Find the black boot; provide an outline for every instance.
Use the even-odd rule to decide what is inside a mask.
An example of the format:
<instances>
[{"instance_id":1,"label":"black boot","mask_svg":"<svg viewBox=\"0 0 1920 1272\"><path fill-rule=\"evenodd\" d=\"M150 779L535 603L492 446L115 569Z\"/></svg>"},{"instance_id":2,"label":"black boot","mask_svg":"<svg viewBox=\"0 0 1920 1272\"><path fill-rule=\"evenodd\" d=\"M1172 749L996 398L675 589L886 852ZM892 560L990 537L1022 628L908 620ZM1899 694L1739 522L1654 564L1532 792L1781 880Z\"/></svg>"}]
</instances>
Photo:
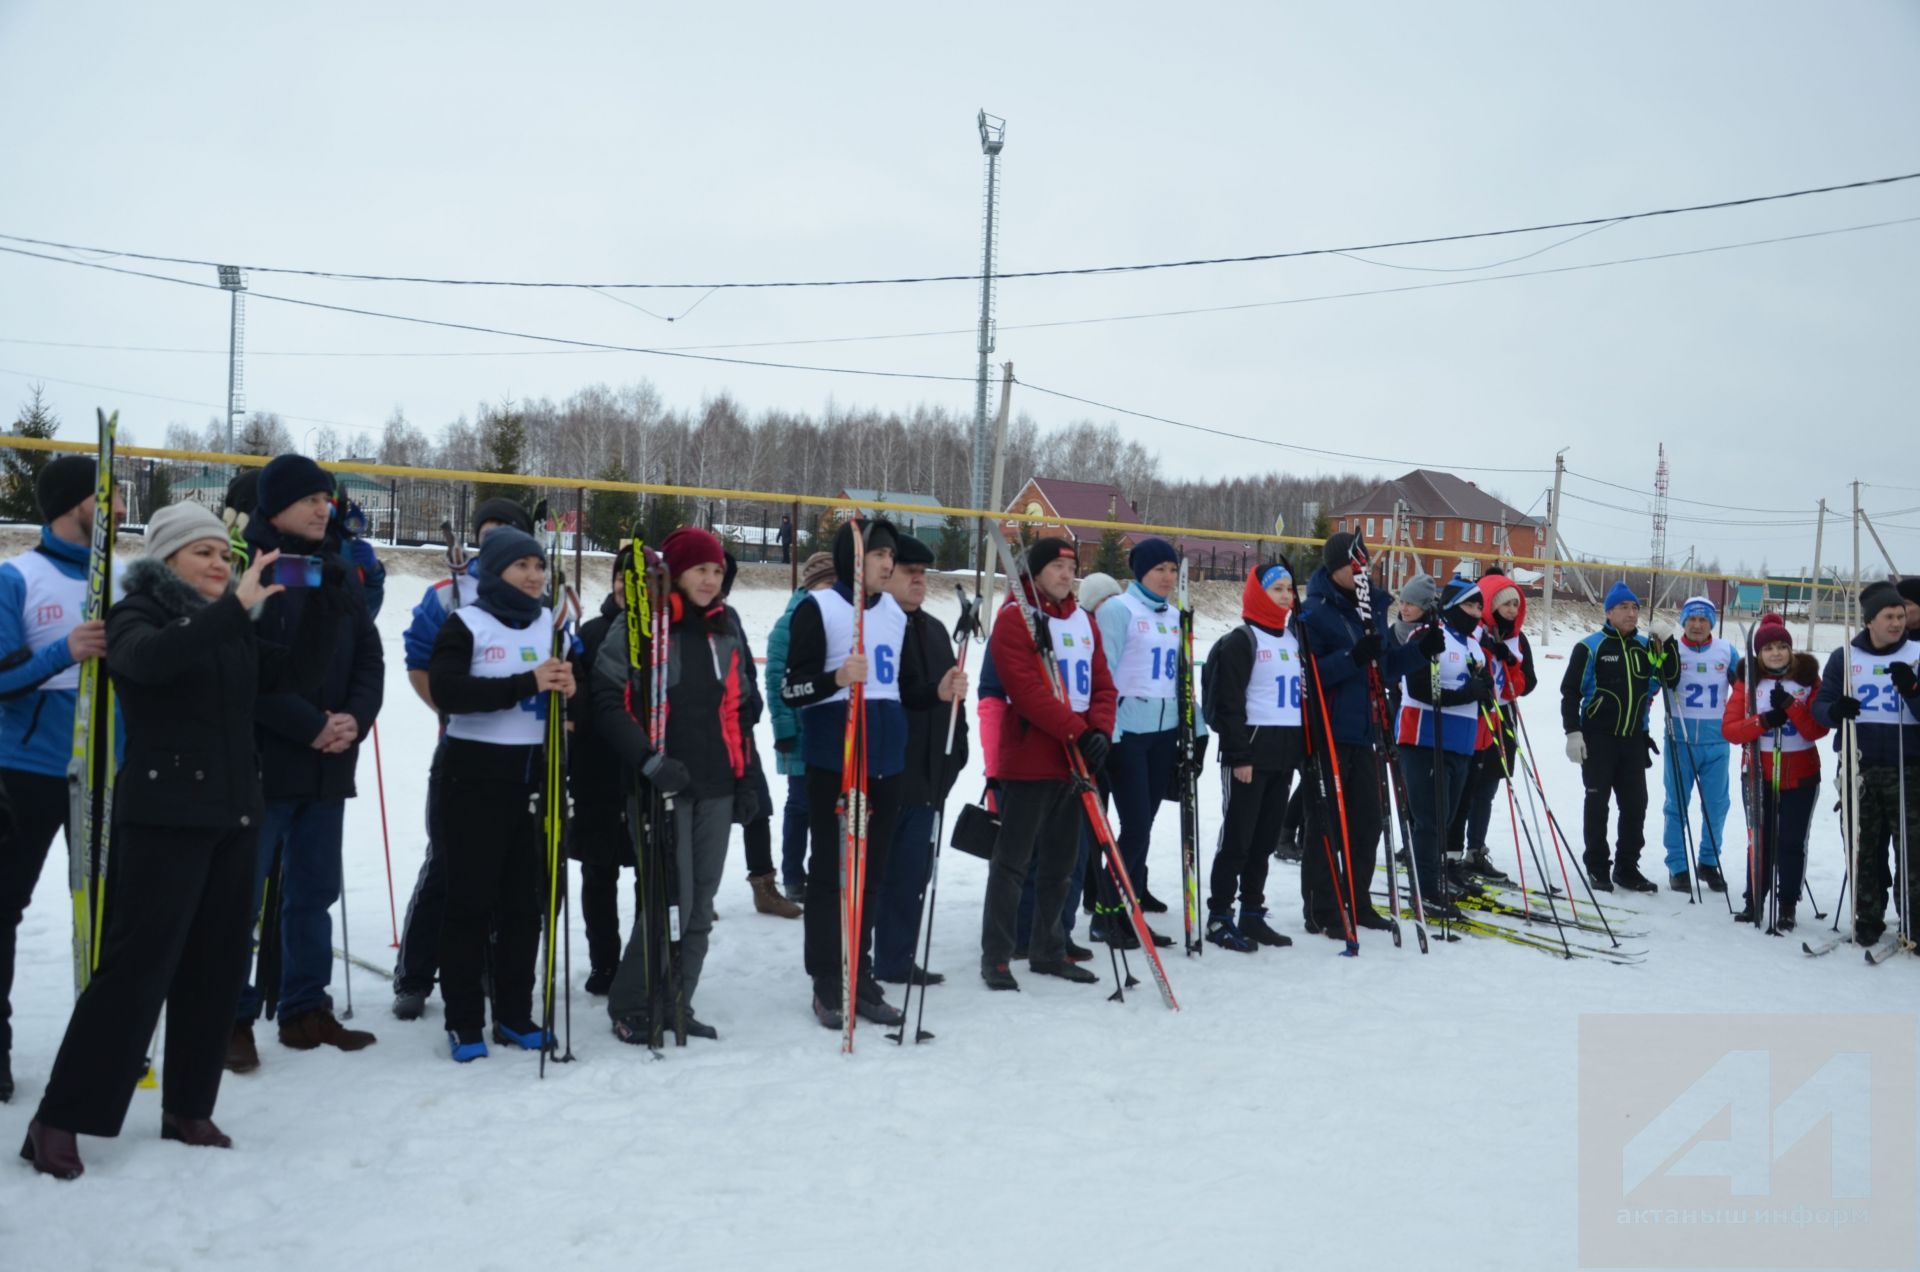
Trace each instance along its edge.
<instances>
[{"instance_id":1,"label":"black boot","mask_svg":"<svg viewBox=\"0 0 1920 1272\"><path fill-rule=\"evenodd\" d=\"M1242 908L1240 931L1260 945L1275 947L1286 947L1292 944L1291 938L1275 930L1268 922L1268 911Z\"/></svg>"},{"instance_id":2,"label":"black boot","mask_svg":"<svg viewBox=\"0 0 1920 1272\"><path fill-rule=\"evenodd\" d=\"M1168 913L1169 907L1146 889L1142 887L1137 894L1138 899L1141 909L1148 913Z\"/></svg>"},{"instance_id":3,"label":"black boot","mask_svg":"<svg viewBox=\"0 0 1920 1272\"><path fill-rule=\"evenodd\" d=\"M1701 882L1716 893L1724 893L1727 889L1726 881L1722 872L1718 866L1699 866L1698 872Z\"/></svg>"},{"instance_id":4,"label":"black boot","mask_svg":"<svg viewBox=\"0 0 1920 1272\"><path fill-rule=\"evenodd\" d=\"M1614 874L1614 882L1620 886L1634 892L1649 893L1657 892L1657 886L1643 876L1636 865L1617 865Z\"/></svg>"},{"instance_id":5,"label":"black boot","mask_svg":"<svg viewBox=\"0 0 1920 1272\"><path fill-rule=\"evenodd\" d=\"M1465 865L1469 873L1489 881L1501 883L1508 882L1511 877L1494 866L1484 849L1469 856Z\"/></svg>"},{"instance_id":6,"label":"black boot","mask_svg":"<svg viewBox=\"0 0 1920 1272\"><path fill-rule=\"evenodd\" d=\"M10 1101L15 1089L15 1084L10 1065L10 1055L6 1052L0 1050L0 1103L6 1103Z\"/></svg>"},{"instance_id":7,"label":"black boot","mask_svg":"<svg viewBox=\"0 0 1920 1272\"><path fill-rule=\"evenodd\" d=\"M1030 963L1030 970L1036 974L1057 977L1075 983L1097 983L1099 978L1096 974L1089 970L1064 959L1045 961L1035 961Z\"/></svg>"},{"instance_id":8,"label":"black boot","mask_svg":"<svg viewBox=\"0 0 1920 1272\"><path fill-rule=\"evenodd\" d=\"M606 997L610 991L617 969L612 967L596 967L590 971L585 981L584 989L590 996Z\"/></svg>"},{"instance_id":9,"label":"black boot","mask_svg":"<svg viewBox=\"0 0 1920 1272\"><path fill-rule=\"evenodd\" d=\"M1020 987L1011 972L1009 964L1003 963L982 965L981 975L988 988L997 991L1018 991Z\"/></svg>"},{"instance_id":10,"label":"black boot","mask_svg":"<svg viewBox=\"0 0 1920 1272\"><path fill-rule=\"evenodd\" d=\"M1604 867L1596 869L1590 867L1588 872L1590 885L1595 892L1614 892L1614 885L1612 881Z\"/></svg>"},{"instance_id":11,"label":"black boot","mask_svg":"<svg viewBox=\"0 0 1920 1272\"><path fill-rule=\"evenodd\" d=\"M1691 876L1685 870L1670 875L1670 889L1675 892L1691 895L1692 890Z\"/></svg>"}]
</instances>

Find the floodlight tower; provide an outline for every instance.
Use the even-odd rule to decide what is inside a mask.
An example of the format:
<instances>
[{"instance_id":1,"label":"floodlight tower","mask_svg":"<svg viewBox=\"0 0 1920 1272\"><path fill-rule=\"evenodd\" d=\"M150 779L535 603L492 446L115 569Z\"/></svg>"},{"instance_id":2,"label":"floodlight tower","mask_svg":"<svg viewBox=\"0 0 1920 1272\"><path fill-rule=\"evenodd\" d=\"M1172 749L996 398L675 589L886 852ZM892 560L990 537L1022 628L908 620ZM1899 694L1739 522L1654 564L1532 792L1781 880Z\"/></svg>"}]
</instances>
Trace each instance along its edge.
<instances>
[{"instance_id":1,"label":"floodlight tower","mask_svg":"<svg viewBox=\"0 0 1920 1272\"><path fill-rule=\"evenodd\" d=\"M1657 608L1660 600L1660 577L1657 572L1665 566L1665 558L1668 512L1669 467L1664 451L1664 444L1660 444L1654 489L1655 496L1652 514L1651 566L1655 572L1650 576L1649 597L1649 608Z\"/></svg>"},{"instance_id":2,"label":"floodlight tower","mask_svg":"<svg viewBox=\"0 0 1920 1272\"><path fill-rule=\"evenodd\" d=\"M978 359L970 493L972 507L986 507L992 439L988 408L990 359L995 347L994 317L994 276L998 229L997 204L999 191L998 160L1004 145L1005 120L988 114L982 108L977 115L977 128L986 164L984 196L983 263L981 271L981 299L978 333ZM991 570L993 557L985 551L985 521L975 531L981 535L982 568Z\"/></svg>"},{"instance_id":3,"label":"floodlight tower","mask_svg":"<svg viewBox=\"0 0 1920 1272\"><path fill-rule=\"evenodd\" d=\"M229 292L231 297L229 379L227 400L226 449L229 454L234 453L236 420L244 408L244 384L242 354L244 341L246 285L239 267L223 265L217 267L220 286Z\"/></svg>"}]
</instances>

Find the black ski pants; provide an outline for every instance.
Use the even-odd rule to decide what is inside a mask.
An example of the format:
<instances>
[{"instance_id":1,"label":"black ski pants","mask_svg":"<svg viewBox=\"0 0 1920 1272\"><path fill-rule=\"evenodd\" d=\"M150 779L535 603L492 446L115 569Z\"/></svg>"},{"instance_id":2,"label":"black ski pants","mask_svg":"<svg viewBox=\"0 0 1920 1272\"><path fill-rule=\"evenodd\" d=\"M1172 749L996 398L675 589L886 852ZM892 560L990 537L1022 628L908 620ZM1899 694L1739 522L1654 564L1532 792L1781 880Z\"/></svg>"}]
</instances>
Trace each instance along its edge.
<instances>
[{"instance_id":1,"label":"black ski pants","mask_svg":"<svg viewBox=\"0 0 1920 1272\"><path fill-rule=\"evenodd\" d=\"M811 847L804 912L804 965L824 1006L839 1009L842 1005L842 938L840 914L842 833L837 812L842 776L838 771L809 766L806 773ZM901 777L869 778L867 846L863 880L869 897L876 893L883 878L900 805ZM865 906L858 941L861 980L871 976L870 951L876 906Z\"/></svg>"},{"instance_id":2,"label":"black ski pants","mask_svg":"<svg viewBox=\"0 0 1920 1272\"><path fill-rule=\"evenodd\" d=\"M437 752L429 771L426 799L427 846L405 914L396 961L394 991L430 994L439 968L441 931L446 911L447 884L445 856L435 847L446 842L436 823L440 792Z\"/></svg>"},{"instance_id":3,"label":"black ski pants","mask_svg":"<svg viewBox=\"0 0 1920 1272\"><path fill-rule=\"evenodd\" d=\"M1016 929L1021 892L1031 865L1035 878L1034 915L1028 949L1033 963L1063 959L1065 932L1061 914L1078 855L1080 828L1086 816L1085 801L1069 781L1003 781L1000 802L1001 825L990 863L982 925L982 968L1010 963L1017 942Z\"/></svg>"},{"instance_id":4,"label":"black ski pants","mask_svg":"<svg viewBox=\"0 0 1920 1272\"><path fill-rule=\"evenodd\" d=\"M1353 901L1359 906L1371 906L1370 893L1382 823L1375 752L1369 745L1336 744L1331 757L1337 762L1344 799L1346 836L1341 835L1342 820L1331 774L1327 775L1326 799L1320 799L1317 788L1309 804L1304 834L1301 879L1302 897L1308 917L1321 927L1337 928L1346 902L1346 875L1349 850L1352 864ZM1306 760L1309 765L1320 764L1325 755L1313 755ZM1336 887L1333 863L1337 863L1341 882Z\"/></svg>"},{"instance_id":5,"label":"black ski pants","mask_svg":"<svg viewBox=\"0 0 1920 1272\"><path fill-rule=\"evenodd\" d=\"M5 768L0 774L13 809L13 825L0 841L0 1056L10 1052L12 1040L10 995L15 971L18 928L38 882L54 835L65 828L70 806L67 782L62 778Z\"/></svg>"},{"instance_id":6,"label":"black ski pants","mask_svg":"<svg viewBox=\"0 0 1920 1272\"><path fill-rule=\"evenodd\" d=\"M124 1122L164 1002L168 1017L161 1070L163 1111L188 1119L211 1117L223 1073L226 1050L249 960L252 917L250 901L257 826L226 831L124 824L117 825L110 872L108 919L99 967L76 1004L36 1117L44 1124L81 1134L115 1136Z\"/></svg>"},{"instance_id":7,"label":"black ski pants","mask_svg":"<svg viewBox=\"0 0 1920 1272\"><path fill-rule=\"evenodd\" d=\"M1237 893L1244 912L1265 910L1264 892L1273 848L1278 843L1288 807L1293 769L1271 770L1254 769L1249 783L1236 781L1231 766L1220 765L1222 788L1222 822L1210 875L1209 913L1231 913Z\"/></svg>"},{"instance_id":8,"label":"black ski pants","mask_svg":"<svg viewBox=\"0 0 1920 1272\"><path fill-rule=\"evenodd\" d=\"M1585 792L1583 826L1585 864L1590 873L1606 874L1610 857L1615 871L1636 869L1644 843L1644 825L1648 802L1646 772L1653 758L1647 735L1638 733L1623 737L1596 731L1584 731L1588 755L1581 768ZM1610 852L1608 836L1609 803L1617 805L1616 851Z\"/></svg>"},{"instance_id":9,"label":"black ski pants","mask_svg":"<svg viewBox=\"0 0 1920 1272\"><path fill-rule=\"evenodd\" d=\"M447 834L439 845L447 860L446 912L440 936L441 988L448 1031L480 1031L486 1021L482 973L486 970L490 917L495 931L492 985L495 1021L520 1030L533 1022L532 1001L540 931L549 896L540 794L526 786L495 780L441 778L443 805L438 821Z\"/></svg>"},{"instance_id":10,"label":"black ski pants","mask_svg":"<svg viewBox=\"0 0 1920 1272\"><path fill-rule=\"evenodd\" d=\"M1808 831L1819 791L1818 779L1779 792L1776 810L1775 794L1768 782L1762 781L1759 791L1758 825L1753 828L1752 841L1756 848L1748 864L1746 899L1758 912L1773 889L1773 877L1777 867L1779 884L1778 903L1781 911L1790 914L1796 909L1804 877Z\"/></svg>"}]
</instances>

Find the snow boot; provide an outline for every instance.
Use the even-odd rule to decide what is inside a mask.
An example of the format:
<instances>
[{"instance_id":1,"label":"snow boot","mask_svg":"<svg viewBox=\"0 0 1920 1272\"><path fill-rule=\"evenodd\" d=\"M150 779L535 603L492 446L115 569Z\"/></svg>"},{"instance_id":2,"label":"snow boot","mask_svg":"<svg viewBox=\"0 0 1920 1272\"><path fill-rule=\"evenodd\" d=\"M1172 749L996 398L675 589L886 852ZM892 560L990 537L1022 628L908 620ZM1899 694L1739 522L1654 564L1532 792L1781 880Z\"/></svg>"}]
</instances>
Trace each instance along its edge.
<instances>
[{"instance_id":1,"label":"snow boot","mask_svg":"<svg viewBox=\"0 0 1920 1272\"><path fill-rule=\"evenodd\" d=\"M1284 862L1299 863L1303 858L1304 854L1299 835L1284 836L1273 851L1274 858Z\"/></svg>"},{"instance_id":2,"label":"snow boot","mask_svg":"<svg viewBox=\"0 0 1920 1272\"><path fill-rule=\"evenodd\" d=\"M1469 855L1465 863L1467 873L1485 880L1498 883L1508 882L1510 877L1493 864L1484 848Z\"/></svg>"},{"instance_id":3,"label":"snow boot","mask_svg":"<svg viewBox=\"0 0 1920 1272\"><path fill-rule=\"evenodd\" d=\"M1141 909L1148 913L1167 913L1170 908L1156 897L1148 890L1143 887L1137 891L1137 896Z\"/></svg>"},{"instance_id":4,"label":"snow boot","mask_svg":"<svg viewBox=\"0 0 1920 1272\"><path fill-rule=\"evenodd\" d=\"M1089 984L1098 982L1098 975L1063 958L1058 960L1044 960L1031 962L1028 967L1034 974L1052 976L1076 983Z\"/></svg>"},{"instance_id":5,"label":"snow boot","mask_svg":"<svg viewBox=\"0 0 1920 1272\"><path fill-rule=\"evenodd\" d=\"M513 1046L522 1050L535 1051L552 1046L554 1041L550 1034L530 1021L518 1026L509 1026L496 1020L492 1027L492 1035L495 1042L505 1046Z\"/></svg>"},{"instance_id":6,"label":"snow boot","mask_svg":"<svg viewBox=\"0 0 1920 1272\"><path fill-rule=\"evenodd\" d=\"M458 1063L469 1063L475 1060L488 1057L489 1052L485 1041L479 1030L467 1030L459 1031L449 1030L447 1034L451 1057Z\"/></svg>"},{"instance_id":7,"label":"snow boot","mask_svg":"<svg viewBox=\"0 0 1920 1272\"><path fill-rule=\"evenodd\" d=\"M1724 893L1727 889L1726 881L1722 872L1718 866L1700 865L1698 872L1701 882L1716 893Z\"/></svg>"},{"instance_id":8,"label":"snow boot","mask_svg":"<svg viewBox=\"0 0 1920 1272\"><path fill-rule=\"evenodd\" d=\"M1373 909L1371 905L1361 905L1356 916L1356 926L1363 929L1391 931L1394 925L1393 921Z\"/></svg>"},{"instance_id":9,"label":"snow boot","mask_svg":"<svg viewBox=\"0 0 1920 1272\"><path fill-rule=\"evenodd\" d=\"M1796 919L1795 906L1783 906L1778 914L1776 922L1776 930L1783 932L1790 932L1796 927Z\"/></svg>"},{"instance_id":10,"label":"snow boot","mask_svg":"<svg viewBox=\"0 0 1920 1272\"><path fill-rule=\"evenodd\" d=\"M397 1020L408 1021L418 1020L423 1016L426 1006L427 992L410 989L400 989L395 992L392 1008L392 1013Z\"/></svg>"},{"instance_id":11,"label":"snow boot","mask_svg":"<svg viewBox=\"0 0 1920 1272\"><path fill-rule=\"evenodd\" d=\"M1670 889L1676 893L1691 894L1692 890L1691 875L1684 870L1670 875Z\"/></svg>"},{"instance_id":12,"label":"snow boot","mask_svg":"<svg viewBox=\"0 0 1920 1272\"><path fill-rule=\"evenodd\" d=\"M896 976L881 976L876 978L886 983L904 985L909 984L919 987L924 987L943 984L945 980L944 974L937 972L931 972L913 963L907 972Z\"/></svg>"},{"instance_id":13,"label":"snow boot","mask_svg":"<svg viewBox=\"0 0 1920 1272\"><path fill-rule=\"evenodd\" d=\"M1268 911L1261 909L1242 909L1240 929L1243 934L1261 945L1276 947L1286 947L1292 944L1291 938L1272 928L1267 920Z\"/></svg>"},{"instance_id":14,"label":"snow boot","mask_svg":"<svg viewBox=\"0 0 1920 1272\"><path fill-rule=\"evenodd\" d=\"M1003 963L983 965L981 972L982 978L989 989L999 991L1018 991L1020 987L1011 972L1009 964Z\"/></svg>"},{"instance_id":15,"label":"snow boot","mask_svg":"<svg viewBox=\"0 0 1920 1272\"><path fill-rule=\"evenodd\" d=\"M228 1071L238 1074L251 1072L259 1068L260 1060L253 1034L252 1022L239 1022L234 1025L227 1050L224 1066Z\"/></svg>"},{"instance_id":16,"label":"snow boot","mask_svg":"<svg viewBox=\"0 0 1920 1272\"><path fill-rule=\"evenodd\" d=\"M279 1023L278 1034L281 1045L298 1050L312 1050L324 1045L333 1046L343 1051L358 1051L378 1041L372 1032L349 1029L340 1024L329 1007L321 1007L289 1019L283 1015Z\"/></svg>"},{"instance_id":17,"label":"snow boot","mask_svg":"<svg viewBox=\"0 0 1920 1272\"><path fill-rule=\"evenodd\" d=\"M194 1147L211 1147L227 1149L232 1148L232 1140L208 1118L186 1118L163 1112L162 1117L161 1138L185 1144Z\"/></svg>"},{"instance_id":18,"label":"snow boot","mask_svg":"<svg viewBox=\"0 0 1920 1272\"><path fill-rule=\"evenodd\" d=\"M685 1011L685 1028L689 1037L718 1041L717 1029L711 1025L697 1019L690 1006Z\"/></svg>"},{"instance_id":19,"label":"snow boot","mask_svg":"<svg viewBox=\"0 0 1920 1272\"><path fill-rule=\"evenodd\" d=\"M77 1136L72 1132L48 1126L37 1120L30 1121L20 1154L37 1172L63 1180L77 1180L84 1172L84 1167L77 1150Z\"/></svg>"},{"instance_id":20,"label":"snow boot","mask_svg":"<svg viewBox=\"0 0 1920 1272\"><path fill-rule=\"evenodd\" d=\"M888 1002L878 982L870 977L860 978L856 990L855 1012L859 1018L879 1025L897 1026L903 1023L904 1017L898 1008Z\"/></svg>"},{"instance_id":21,"label":"snow boot","mask_svg":"<svg viewBox=\"0 0 1920 1272\"><path fill-rule=\"evenodd\" d=\"M1077 963L1091 961L1093 953L1089 948L1079 945L1069 935L1064 938L1064 950L1065 956L1069 961Z\"/></svg>"},{"instance_id":22,"label":"snow boot","mask_svg":"<svg viewBox=\"0 0 1920 1272\"><path fill-rule=\"evenodd\" d=\"M1588 872L1590 885L1595 892L1614 892L1614 885L1605 868L1589 868Z\"/></svg>"},{"instance_id":23,"label":"snow boot","mask_svg":"<svg viewBox=\"0 0 1920 1272\"><path fill-rule=\"evenodd\" d=\"M1243 934L1235 924L1231 911L1223 913L1211 911L1206 922L1205 941L1235 952L1250 953L1255 951L1256 945Z\"/></svg>"},{"instance_id":24,"label":"snow boot","mask_svg":"<svg viewBox=\"0 0 1920 1272\"><path fill-rule=\"evenodd\" d=\"M775 878L772 872L748 877L755 909L759 913L790 919L801 918L804 908L781 894L776 885Z\"/></svg>"},{"instance_id":25,"label":"snow boot","mask_svg":"<svg viewBox=\"0 0 1920 1272\"><path fill-rule=\"evenodd\" d=\"M1645 893L1657 892L1657 885L1644 877L1635 865L1616 866L1613 877L1616 884L1630 891Z\"/></svg>"},{"instance_id":26,"label":"snow boot","mask_svg":"<svg viewBox=\"0 0 1920 1272\"><path fill-rule=\"evenodd\" d=\"M650 1044L651 1034L651 1018L644 1014L627 1014L612 1017L611 1033L619 1041L626 1045L645 1046Z\"/></svg>"},{"instance_id":27,"label":"snow boot","mask_svg":"<svg viewBox=\"0 0 1920 1272\"><path fill-rule=\"evenodd\" d=\"M594 968L589 972L584 985L585 991L592 996L604 997L608 995L616 974L617 968Z\"/></svg>"}]
</instances>

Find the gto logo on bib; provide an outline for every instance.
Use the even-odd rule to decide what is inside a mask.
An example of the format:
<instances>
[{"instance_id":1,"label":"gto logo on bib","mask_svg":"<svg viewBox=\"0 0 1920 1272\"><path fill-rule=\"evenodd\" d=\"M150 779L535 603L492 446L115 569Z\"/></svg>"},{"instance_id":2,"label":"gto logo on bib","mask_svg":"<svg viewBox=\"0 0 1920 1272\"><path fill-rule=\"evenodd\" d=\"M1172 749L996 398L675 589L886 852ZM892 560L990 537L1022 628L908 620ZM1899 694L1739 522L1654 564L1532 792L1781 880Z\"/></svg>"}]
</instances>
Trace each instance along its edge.
<instances>
[{"instance_id":1,"label":"gto logo on bib","mask_svg":"<svg viewBox=\"0 0 1920 1272\"><path fill-rule=\"evenodd\" d=\"M489 646L482 651L482 661L489 663L501 662L506 660L506 652L503 647Z\"/></svg>"},{"instance_id":2,"label":"gto logo on bib","mask_svg":"<svg viewBox=\"0 0 1920 1272\"><path fill-rule=\"evenodd\" d=\"M61 621L64 617L64 607L58 603L46 603L35 608L35 625L47 625Z\"/></svg>"}]
</instances>

